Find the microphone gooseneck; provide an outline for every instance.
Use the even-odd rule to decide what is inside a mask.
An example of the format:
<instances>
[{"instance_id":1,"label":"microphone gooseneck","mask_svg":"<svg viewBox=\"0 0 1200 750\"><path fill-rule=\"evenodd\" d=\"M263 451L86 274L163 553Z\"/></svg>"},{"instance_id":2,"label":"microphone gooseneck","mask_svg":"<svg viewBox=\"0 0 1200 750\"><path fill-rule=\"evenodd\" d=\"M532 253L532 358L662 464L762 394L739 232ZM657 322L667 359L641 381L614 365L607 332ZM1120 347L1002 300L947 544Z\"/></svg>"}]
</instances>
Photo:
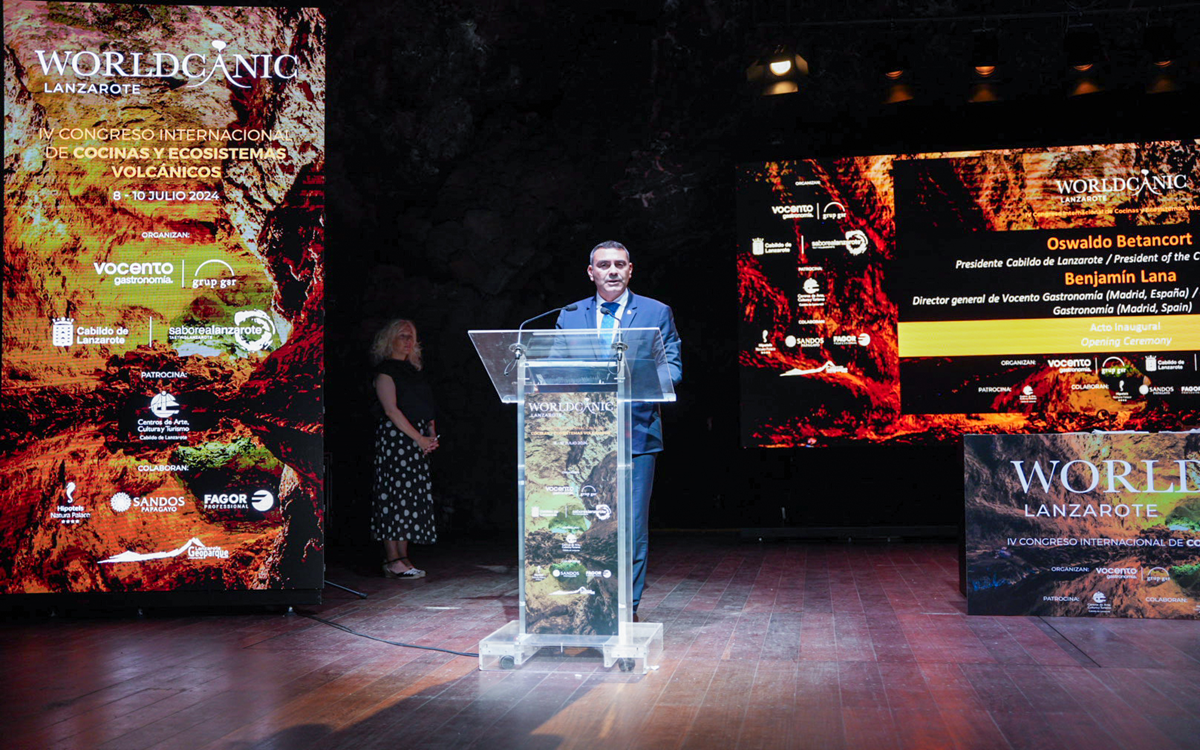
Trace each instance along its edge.
<instances>
[{"instance_id":1,"label":"microphone gooseneck","mask_svg":"<svg viewBox=\"0 0 1200 750\"><path fill-rule=\"evenodd\" d=\"M601 306L600 310L602 315L610 316L614 318L614 323L617 328L621 327L621 322L619 317L611 310L605 307Z\"/></svg>"},{"instance_id":2,"label":"microphone gooseneck","mask_svg":"<svg viewBox=\"0 0 1200 750\"><path fill-rule=\"evenodd\" d=\"M527 320L520 324L518 331L522 331L527 324L548 316L554 313L564 311L573 311L579 307L575 304L570 304L568 305L552 309L535 316Z\"/></svg>"},{"instance_id":3,"label":"microphone gooseneck","mask_svg":"<svg viewBox=\"0 0 1200 750\"><path fill-rule=\"evenodd\" d=\"M512 351L517 359L522 358L525 354L525 347L522 343L521 337L524 327L530 323L558 312L565 311L573 311L579 308L577 304L572 303L567 305L549 310L533 317L521 323L518 329L518 334L517 341L508 348Z\"/></svg>"}]
</instances>

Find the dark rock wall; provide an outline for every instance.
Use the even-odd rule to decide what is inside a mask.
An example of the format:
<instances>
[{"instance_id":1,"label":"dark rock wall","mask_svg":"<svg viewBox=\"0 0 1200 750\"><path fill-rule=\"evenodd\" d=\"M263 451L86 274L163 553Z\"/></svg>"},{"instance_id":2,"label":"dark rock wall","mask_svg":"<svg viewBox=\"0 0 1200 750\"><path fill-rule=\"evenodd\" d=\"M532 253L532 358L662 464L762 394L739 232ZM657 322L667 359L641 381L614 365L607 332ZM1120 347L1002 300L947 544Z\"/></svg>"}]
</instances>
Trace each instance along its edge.
<instances>
[{"instance_id":1,"label":"dark rock wall","mask_svg":"<svg viewBox=\"0 0 1200 750\"><path fill-rule=\"evenodd\" d=\"M684 345L685 377L678 404L666 409L667 450L660 461L652 522L659 527L736 527L779 523L784 506L790 522L821 524L956 523L961 476L954 448L747 452L737 447L733 166L741 160L1031 141L1067 142L1142 132L1156 136L1187 120L1174 104L1156 123L1130 112L1141 105L1140 80L1130 73L1116 105L1077 118L1061 104L1061 21L1013 23L1001 42L1011 61L1005 81L1011 99L1004 109L966 110L963 73L973 23L815 27L797 33L813 57L812 90L794 97L755 98L745 91L744 69L755 46L790 37L769 23L789 11L793 21L1044 11L1059 4L957 2L762 3L733 0L643 2L632 0L384 0L331 6L329 64L328 426L334 539L363 541L370 483L372 395L366 353L372 333L389 317L412 317L421 333L441 409L435 488L452 528L472 532L515 527L515 410L500 404L467 338L466 330L516 327L523 319L589 294L586 253L598 240L619 239L634 252L634 289L674 306ZM879 105L878 54L902 36L924 72L916 81L925 100L898 113ZM1137 57L1138 20L1122 17L1104 22L1125 34L1109 46L1113 64Z\"/></svg>"}]
</instances>

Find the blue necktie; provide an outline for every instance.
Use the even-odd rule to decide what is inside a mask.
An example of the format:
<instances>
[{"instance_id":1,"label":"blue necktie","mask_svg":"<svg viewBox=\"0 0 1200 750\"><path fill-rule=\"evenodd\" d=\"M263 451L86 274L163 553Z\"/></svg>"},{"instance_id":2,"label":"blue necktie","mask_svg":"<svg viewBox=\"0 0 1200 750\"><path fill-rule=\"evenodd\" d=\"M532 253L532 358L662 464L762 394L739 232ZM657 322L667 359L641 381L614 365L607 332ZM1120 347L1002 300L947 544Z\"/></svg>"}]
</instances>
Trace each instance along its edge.
<instances>
[{"instance_id":1,"label":"blue necktie","mask_svg":"<svg viewBox=\"0 0 1200 750\"><path fill-rule=\"evenodd\" d=\"M619 307L618 302L604 302L600 305L605 309L609 311L609 315L602 315L601 326L602 329L610 329L615 327L616 323L616 312Z\"/></svg>"}]
</instances>

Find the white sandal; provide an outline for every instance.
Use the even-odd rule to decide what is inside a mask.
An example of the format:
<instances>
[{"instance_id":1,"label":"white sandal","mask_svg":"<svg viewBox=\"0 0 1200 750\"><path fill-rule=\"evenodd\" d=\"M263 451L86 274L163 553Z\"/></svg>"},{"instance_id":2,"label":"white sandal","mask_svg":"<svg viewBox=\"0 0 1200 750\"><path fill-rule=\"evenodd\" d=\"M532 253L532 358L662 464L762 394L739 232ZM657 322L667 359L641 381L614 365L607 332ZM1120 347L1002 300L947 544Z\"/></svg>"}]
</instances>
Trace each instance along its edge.
<instances>
[{"instance_id":1,"label":"white sandal","mask_svg":"<svg viewBox=\"0 0 1200 750\"><path fill-rule=\"evenodd\" d=\"M389 567L392 562L403 561L411 565L407 557L402 557L390 560L383 563L383 571L386 578L397 579L414 579L421 578L426 576L426 572L414 567L410 567L399 573L394 572Z\"/></svg>"}]
</instances>

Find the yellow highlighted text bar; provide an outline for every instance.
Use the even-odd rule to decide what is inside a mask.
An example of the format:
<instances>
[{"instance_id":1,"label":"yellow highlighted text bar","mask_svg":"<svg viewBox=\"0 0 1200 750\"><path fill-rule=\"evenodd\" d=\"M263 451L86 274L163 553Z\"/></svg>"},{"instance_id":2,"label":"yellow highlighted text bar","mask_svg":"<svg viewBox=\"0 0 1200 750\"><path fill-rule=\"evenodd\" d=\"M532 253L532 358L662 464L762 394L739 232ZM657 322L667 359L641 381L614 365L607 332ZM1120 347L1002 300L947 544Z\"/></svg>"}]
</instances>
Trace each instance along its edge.
<instances>
[{"instance_id":1,"label":"yellow highlighted text bar","mask_svg":"<svg viewBox=\"0 0 1200 750\"><path fill-rule=\"evenodd\" d=\"M899 322L898 341L900 357L935 357L1109 352L1118 351L1167 351L1200 350L1200 315L1154 315L1148 316L993 320Z\"/></svg>"}]
</instances>

